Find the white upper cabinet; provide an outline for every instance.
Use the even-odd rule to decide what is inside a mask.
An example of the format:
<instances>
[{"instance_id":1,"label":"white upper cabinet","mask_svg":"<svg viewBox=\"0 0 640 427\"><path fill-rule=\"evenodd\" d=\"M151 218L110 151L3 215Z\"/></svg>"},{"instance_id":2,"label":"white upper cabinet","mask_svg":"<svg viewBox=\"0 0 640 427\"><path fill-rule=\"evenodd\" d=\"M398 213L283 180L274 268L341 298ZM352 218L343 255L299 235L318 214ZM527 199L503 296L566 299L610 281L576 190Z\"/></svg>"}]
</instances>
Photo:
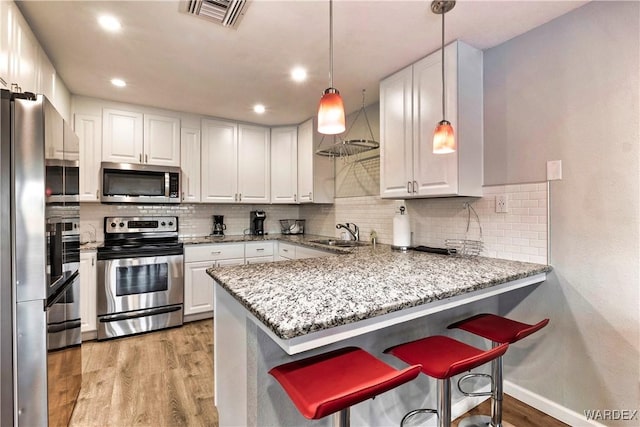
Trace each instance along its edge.
<instances>
[{"instance_id":1,"label":"white upper cabinet","mask_svg":"<svg viewBox=\"0 0 640 427\"><path fill-rule=\"evenodd\" d=\"M457 151L449 154L432 154L432 139L435 126L442 119L441 50L432 54L382 81L380 85L380 128L381 140L380 193L383 198L439 197L454 196L482 196L482 149L483 141L482 118L483 101L482 92L482 52L461 42L454 42L445 47L445 84L446 118L451 122L456 133Z\"/></svg>"},{"instance_id":2,"label":"white upper cabinet","mask_svg":"<svg viewBox=\"0 0 640 427\"><path fill-rule=\"evenodd\" d=\"M250 125L240 124L238 128L238 201L244 203L270 203L270 129L265 127Z\"/></svg>"},{"instance_id":3,"label":"white upper cabinet","mask_svg":"<svg viewBox=\"0 0 640 427\"><path fill-rule=\"evenodd\" d=\"M131 163L143 163L143 114L134 112L104 108L103 113L103 133L102 156L103 161Z\"/></svg>"},{"instance_id":4,"label":"white upper cabinet","mask_svg":"<svg viewBox=\"0 0 640 427\"><path fill-rule=\"evenodd\" d=\"M173 166L180 166L180 122L178 118L106 108L103 111L103 132L102 161Z\"/></svg>"},{"instance_id":5,"label":"white upper cabinet","mask_svg":"<svg viewBox=\"0 0 640 427\"><path fill-rule=\"evenodd\" d=\"M8 9L11 35L10 43L9 68L9 72L11 76L11 83L16 83L19 87L19 91L37 91L37 74L39 55L38 49L39 45L35 37L15 4L11 4Z\"/></svg>"},{"instance_id":6,"label":"white upper cabinet","mask_svg":"<svg viewBox=\"0 0 640 427\"><path fill-rule=\"evenodd\" d=\"M271 203L297 203L297 158L297 127L279 127L271 129Z\"/></svg>"},{"instance_id":7,"label":"white upper cabinet","mask_svg":"<svg viewBox=\"0 0 640 427\"><path fill-rule=\"evenodd\" d=\"M315 153L321 137L315 132L314 119L312 118L298 126L298 199L299 203L333 203L335 191L334 166L334 162L333 158L316 155Z\"/></svg>"},{"instance_id":8,"label":"white upper cabinet","mask_svg":"<svg viewBox=\"0 0 640 427\"><path fill-rule=\"evenodd\" d=\"M99 201L100 193L100 182L101 142L101 117L97 116L82 114L75 114L74 129L79 138L80 152L80 156L79 187L80 193L79 197L81 202L95 202Z\"/></svg>"},{"instance_id":9,"label":"white upper cabinet","mask_svg":"<svg viewBox=\"0 0 640 427\"><path fill-rule=\"evenodd\" d=\"M380 84L380 137L381 141L380 154L380 170L381 178L380 183L381 187L380 191L381 197L397 197L401 198L409 196L413 179L412 91L412 67L408 67L383 80Z\"/></svg>"},{"instance_id":10,"label":"white upper cabinet","mask_svg":"<svg viewBox=\"0 0 640 427\"><path fill-rule=\"evenodd\" d=\"M144 114L144 130L143 135L144 157L144 163L156 165L175 166L180 166L180 120L174 117L170 117L152 114Z\"/></svg>"},{"instance_id":11,"label":"white upper cabinet","mask_svg":"<svg viewBox=\"0 0 640 427\"><path fill-rule=\"evenodd\" d=\"M238 169L238 125L233 122L218 120L202 119L201 160L201 201L213 203L232 203L238 201L237 173Z\"/></svg>"},{"instance_id":12,"label":"white upper cabinet","mask_svg":"<svg viewBox=\"0 0 640 427\"><path fill-rule=\"evenodd\" d=\"M201 198L201 188L200 184L201 170L201 144L200 129L186 128L182 128L180 141L181 153L180 157L181 161L182 177L182 202L200 202Z\"/></svg>"},{"instance_id":13,"label":"white upper cabinet","mask_svg":"<svg viewBox=\"0 0 640 427\"><path fill-rule=\"evenodd\" d=\"M241 124L220 120L202 119L201 201L217 203L268 203L270 199L269 129L265 127Z\"/></svg>"}]
</instances>

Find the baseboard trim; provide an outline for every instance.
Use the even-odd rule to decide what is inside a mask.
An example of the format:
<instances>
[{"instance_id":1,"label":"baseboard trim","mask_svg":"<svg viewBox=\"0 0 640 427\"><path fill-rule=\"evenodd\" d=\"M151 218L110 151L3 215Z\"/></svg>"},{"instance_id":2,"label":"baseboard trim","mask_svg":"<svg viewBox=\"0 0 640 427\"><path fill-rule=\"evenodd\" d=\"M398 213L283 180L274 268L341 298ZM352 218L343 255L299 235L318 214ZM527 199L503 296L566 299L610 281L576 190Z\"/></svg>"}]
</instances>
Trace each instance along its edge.
<instances>
[{"instance_id":1,"label":"baseboard trim","mask_svg":"<svg viewBox=\"0 0 640 427\"><path fill-rule=\"evenodd\" d=\"M504 381L504 392L518 400L571 426L587 426L606 427L604 425L592 420L587 420L585 416L524 388L509 381Z\"/></svg>"},{"instance_id":2,"label":"baseboard trim","mask_svg":"<svg viewBox=\"0 0 640 427\"><path fill-rule=\"evenodd\" d=\"M184 323L213 318L213 311L209 311L209 312L200 313L188 315L184 315L183 320Z\"/></svg>"}]
</instances>

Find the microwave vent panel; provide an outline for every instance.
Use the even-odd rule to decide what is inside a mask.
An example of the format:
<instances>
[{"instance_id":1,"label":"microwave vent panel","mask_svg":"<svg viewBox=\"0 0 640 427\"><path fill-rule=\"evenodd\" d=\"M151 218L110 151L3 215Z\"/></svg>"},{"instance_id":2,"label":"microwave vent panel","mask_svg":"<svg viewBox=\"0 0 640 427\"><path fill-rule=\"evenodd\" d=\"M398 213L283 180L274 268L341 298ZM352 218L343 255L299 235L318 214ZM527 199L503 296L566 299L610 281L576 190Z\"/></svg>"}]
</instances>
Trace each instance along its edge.
<instances>
[{"instance_id":1,"label":"microwave vent panel","mask_svg":"<svg viewBox=\"0 0 640 427\"><path fill-rule=\"evenodd\" d=\"M186 0L186 13L198 16L203 18L220 24L224 26L236 29L241 19L245 12L248 5L248 0Z\"/></svg>"}]
</instances>

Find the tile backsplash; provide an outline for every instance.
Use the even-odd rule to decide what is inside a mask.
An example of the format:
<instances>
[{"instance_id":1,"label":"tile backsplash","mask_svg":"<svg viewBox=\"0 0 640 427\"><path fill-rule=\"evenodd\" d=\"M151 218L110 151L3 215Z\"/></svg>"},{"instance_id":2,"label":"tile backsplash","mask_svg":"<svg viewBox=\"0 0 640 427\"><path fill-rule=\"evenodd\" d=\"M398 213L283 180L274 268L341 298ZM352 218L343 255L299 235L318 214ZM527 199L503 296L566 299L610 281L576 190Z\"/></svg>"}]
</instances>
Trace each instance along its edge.
<instances>
[{"instance_id":1,"label":"tile backsplash","mask_svg":"<svg viewBox=\"0 0 640 427\"><path fill-rule=\"evenodd\" d=\"M250 210L262 210L266 211L265 231L272 234L280 232L279 219L306 219L305 233L339 237L342 231L335 228L336 223L355 222L360 228L360 240L369 241L371 232L376 231L378 242L389 244L393 241L393 218L400 205L405 205L410 219L413 245L444 247L446 238L464 238L467 224L467 211L463 204L468 201L479 215L484 245L483 256L547 264L547 218L548 188L545 182L541 183L484 187L483 197L477 198L456 197L452 198L416 199L403 201L382 199L378 196L336 198L334 205L230 205L216 204L144 205L113 205L94 203L81 203L81 241L98 240L104 240L103 218L107 216L179 216L180 236L203 236L211 233L212 215L225 215L226 234L237 235L248 232ZM508 213L495 213L495 197L498 193L507 197ZM467 239L479 239L479 229L473 215Z\"/></svg>"},{"instance_id":2,"label":"tile backsplash","mask_svg":"<svg viewBox=\"0 0 640 427\"><path fill-rule=\"evenodd\" d=\"M266 212L265 233L280 233L280 219L297 219L299 215L299 207L294 205L255 205L193 204L165 205L115 205L95 203L81 203L81 238L83 242L92 240L95 227L95 240L100 241L104 240L104 217L113 216L179 216L179 235L184 236L198 236L209 235L212 230L212 215L224 215L224 221L227 227L225 233L231 235L242 235L246 230L248 234L250 210L262 210Z\"/></svg>"},{"instance_id":3,"label":"tile backsplash","mask_svg":"<svg viewBox=\"0 0 640 427\"><path fill-rule=\"evenodd\" d=\"M309 233L339 237L340 231L335 229L335 223L352 222L359 225L361 240L369 240L370 232L375 229L379 243L391 244L393 239L393 218L400 205L405 205L410 218L413 245L444 247L446 238L465 238L468 214L463 204L468 201L478 214L482 228L484 247L483 256L547 264L547 207L548 199L547 182L540 183L484 187L483 197L477 198L456 197L452 198L418 199L399 201L382 199L378 196L368 196L336 199L334 205L319 206L303 205L300 209L301 218L307 219L307 229ZM495 198L496 194L505 194L508 202L508 213L495 213ZM467 238L477 240L480 233L473 214L471 224Z\"/></svg>"}]
</instances>

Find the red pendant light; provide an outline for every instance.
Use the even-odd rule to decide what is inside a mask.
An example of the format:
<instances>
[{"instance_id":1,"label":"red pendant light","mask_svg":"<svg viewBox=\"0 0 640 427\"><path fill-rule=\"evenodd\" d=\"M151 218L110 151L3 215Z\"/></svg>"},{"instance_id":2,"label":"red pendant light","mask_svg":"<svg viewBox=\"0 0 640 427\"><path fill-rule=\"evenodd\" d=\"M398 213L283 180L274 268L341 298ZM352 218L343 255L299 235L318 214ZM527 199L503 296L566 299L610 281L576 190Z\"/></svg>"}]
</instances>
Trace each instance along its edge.
<instances>
[{"instance_id":1,"label":"red pendant light","mask_svg":"<svg viewBox=\"0 0 640 427\"><path fill-rule=\"evenodd\" d=\"M441 48L442 56L442 109L443 119L437 125L434 131L433 140L433 154L444 154L456 152L456 144L454 130L450 122L445 119L445 53L444 49L445 21L445 14L455 6L455 0L449 1L442 1L434 0L431 4L431 9L433 13L442 15L442 44Z\"/></svg>"},{"instance_id":2,"label":"red pendant light","mask_svg":"<svg viewBox=\"0 0 640 427\"><path fill-rule=\"evenodd\" d=\"M332 0L330 0L330 87L325 90L321 98L318 110L318 133L327 134L331 135L343 133L346 129L345 120L345 114L343 101L338 90L333 87L333 29L332 25L333 17L333 11Z\"/></svg>"}]
</instances>

